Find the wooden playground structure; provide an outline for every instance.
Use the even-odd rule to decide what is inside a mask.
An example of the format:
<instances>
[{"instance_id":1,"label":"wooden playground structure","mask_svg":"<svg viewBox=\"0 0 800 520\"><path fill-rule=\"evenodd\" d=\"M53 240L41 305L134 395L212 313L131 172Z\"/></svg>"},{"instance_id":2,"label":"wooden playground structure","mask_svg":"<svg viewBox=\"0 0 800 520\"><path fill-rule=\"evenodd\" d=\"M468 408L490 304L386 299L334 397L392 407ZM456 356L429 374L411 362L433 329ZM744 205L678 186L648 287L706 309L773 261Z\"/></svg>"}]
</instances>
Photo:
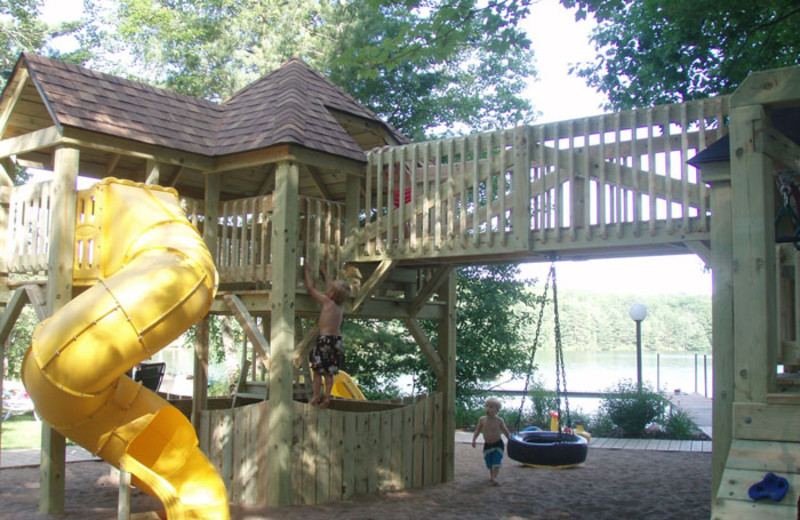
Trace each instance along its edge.
<instances>
[{"instance_id":1,"label":"wooden playground structure","mask_svg":"<svg viewBox=\"0 0 800 520\"><path fill-rule=\"evenodd\" d=\"M192 419L203 451L222 474L232 502L282 506L344 499L358 493L423 486L453 480L456 343L455 267L459 265L695 253L713 270L713 518L751 518L757 513L795 519L800 472L794 462L800 455L800 336L800 296L797 222L782 217L800 211L800 196L783 198L776 171L796 190L800 148L794 138L800 106L800 67L752 74L733 95L428 142L410 143L305 64L293 59L222 104L208 103L26 53L22 55L0 99L0 279L0 332L4 341L23 305L32 303L41 318L51 314L96 280L103 247L85 224L104 215L87 191L76 189L76 177L113 178L174 188L213 256L219 275L219 290L210 313L236 316L253 346L244 368L253 381L268 373L266 400L207 398L208 316L196 325L194 398L175 404ZM349 280L354 287L347 318L402 319L438 378L434 393L401 402L337 401L326 411L309 406L298 391L317 308L301 280L305 261ZM64 438L52 430L43 439L42 511L56 514L63 505ZM769 470L789 478L791 492L779 503L752 502L746 490ZM52 170L53 181L14 186L15 173L21 166ZM437 320L438 338L426 337L419 320ZM394 204L395 194L407 194L411 202Z\"/></svg>"}]
</instances>

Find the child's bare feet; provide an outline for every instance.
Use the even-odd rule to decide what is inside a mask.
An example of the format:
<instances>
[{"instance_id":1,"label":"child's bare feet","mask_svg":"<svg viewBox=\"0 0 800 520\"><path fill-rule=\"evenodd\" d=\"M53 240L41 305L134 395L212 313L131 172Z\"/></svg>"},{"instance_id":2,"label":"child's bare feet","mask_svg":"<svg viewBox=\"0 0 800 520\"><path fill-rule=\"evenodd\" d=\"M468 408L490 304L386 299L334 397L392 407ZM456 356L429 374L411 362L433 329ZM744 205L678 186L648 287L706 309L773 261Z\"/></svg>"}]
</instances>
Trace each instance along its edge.
<instances>
[{"instance_id":1,"label":"child's bare feet","mask_svg":"<svg viewBox=\"0 0 800 520\"><path fill-rule=\"evenodd\" d=\"M328 408L330 405L330 399L326 398L322 400L320 406L318 406L322 409Z\"/></svg>"},{"instance_id":2,"label":"child's bare feet","mask_svg":"<svg viewBox=\"0 0 800 520\"><path fill-rule=\"evenodd\" d=\"M491 481L492 485L497 486L499 486L499 481L495 479L491 479Z\"/></svg>"},{"instance_id":3,"label":"child's bare feet","mask_svg":"<svg viewBox=\"0 0 800 520\"><path fill-rule=\"evenodd\" d=\"M312 399L309 404L313 406L319 404L321 400L320 397L316 397Z\"/></svg>"}]
</instances>

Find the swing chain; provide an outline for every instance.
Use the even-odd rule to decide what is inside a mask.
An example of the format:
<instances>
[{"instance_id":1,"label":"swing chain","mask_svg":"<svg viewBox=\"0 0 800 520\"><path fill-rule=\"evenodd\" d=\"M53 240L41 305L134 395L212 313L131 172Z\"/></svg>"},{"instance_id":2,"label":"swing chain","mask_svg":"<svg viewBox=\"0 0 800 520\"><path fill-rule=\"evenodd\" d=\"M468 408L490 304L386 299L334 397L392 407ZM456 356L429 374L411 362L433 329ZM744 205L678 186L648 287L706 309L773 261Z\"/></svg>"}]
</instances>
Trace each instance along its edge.
<instances>
[{"instance_id":1,"label":"swing chain","mask_svg":"<svg viewBox=\"0 0 800 520\"><path fill-rule=\"evenodd\" d=\"M540 335L544 312L547 301L547 295L549 288L551 277L554 276L554 263L553 263L547 276L541 300L541 304L534 338L533 342L533 346L529 362L519 410L517 415L516 426L516 431L520 432L520 423L530 382L531 375L534 369L534 361Z\"/></svg>"},{"instance_id":2,"label":"swing chain","mask_svg":"<svg viewBox=\"0 0 800 520\"><path fill-rule=\"evenodd\" d=\"M782 170L776 172L778 188L783 200L783 204L779 210L775 218L774 225L776 229L776 238L778 242L791 242L796 249L800 250L800 218L792 203L792 198L798 199L796 179L797 173L792 170ZM778 235L778 229L780 222L786 218L790 219L790 225L794 227L793 234L787 237L782 237Z\"/></svg>"},{"instance_id":3,"label":"swing chain","mask_svg":"<svg viewBox=\"0 0 800 520\"><path fill-rule=\"evenodd\" d=\"M558 425L559 435L562 431L562 425L569 426L571 422L566 382L566 375L561 336L560 322L558 306L557 289L555 269L553 269L552 277L553 279L553 297L554 319L554 328L556 359L556 398L559 404L558 417ZM564 399L566 422L562 422L562 418L560 412L560 405L562 394Z\"/></svg>"}]
</instances>

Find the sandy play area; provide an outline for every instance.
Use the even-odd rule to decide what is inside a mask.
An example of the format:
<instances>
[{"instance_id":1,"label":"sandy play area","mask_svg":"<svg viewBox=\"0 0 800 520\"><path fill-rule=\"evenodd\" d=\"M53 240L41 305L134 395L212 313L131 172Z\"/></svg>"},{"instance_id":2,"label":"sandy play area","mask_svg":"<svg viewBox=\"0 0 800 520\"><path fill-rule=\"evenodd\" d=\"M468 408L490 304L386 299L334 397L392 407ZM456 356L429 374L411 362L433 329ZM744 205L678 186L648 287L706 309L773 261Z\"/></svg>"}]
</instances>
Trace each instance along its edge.
<instances>
[{"instance_id":1,"label":"sandy play area","mask_svg":"<svg viewBox=\"0 0 800 520\"><path fill-rule=\"evenodd\" d=\"M710 515L710 453L603 449L590 449L586 463L582 467L566 470L548 470L525 467L507 458L500 474L501 486L489 485L487 471L483 465L480 449L464 444L456 444L456 477L453 482L428 488L377 495L358 496L351 500L323 505L281 508L233 508L231 517L240 520L269 520L410 519L491 519L514 520L552 519L633 520L637 519L678 520L708 519ZM116 520L117 485L110 476L109 466L100 462L67 463L67 510L63 520ZM0 469L0 519L17 520L55 518L38 514L38 468ZM158 509L158 501L133 490L132 512Z\"/></svg>"}]
</instances>

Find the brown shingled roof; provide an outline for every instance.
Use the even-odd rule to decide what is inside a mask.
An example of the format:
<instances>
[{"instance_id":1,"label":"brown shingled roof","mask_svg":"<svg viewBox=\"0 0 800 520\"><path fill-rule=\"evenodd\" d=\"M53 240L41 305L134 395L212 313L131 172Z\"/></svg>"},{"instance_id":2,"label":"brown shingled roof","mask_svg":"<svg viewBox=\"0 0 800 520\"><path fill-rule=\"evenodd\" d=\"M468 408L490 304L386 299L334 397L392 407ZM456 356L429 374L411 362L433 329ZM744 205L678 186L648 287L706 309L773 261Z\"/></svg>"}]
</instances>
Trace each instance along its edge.
<instances>
[{"instance_id":1,"label":"brown shingled roof","mask_svg":"<svg viewBox=\"0 0 800 520\"><path fill-rule=\"evenodd\" d=\"M201 100L29 53L23 53L20 60L25 63L56 124L78 128L178 150L213 156L230 154L265 148L280 144L291 144L365 162L364 152L334 118L329 109L344 112L365 120L378 122L393 136L401 141L405 139L325 77L312 69L300 59L293 58L274 71L239 92L221 104Z\"/></svg>"},{"instance_id":2,"label":"brown shingled roof","mask_svg":"<svg viewBox=\"0 0 800 520\"><path fill-rule=\"evenodd\" d=\"M74 127L151 144L207 155L213 148L215 131L219 125L222 109L219 105L117 77L25 52L21 58L26 62L31 77L37 86L58 125Z\"/></svg>"}]
</instances>

